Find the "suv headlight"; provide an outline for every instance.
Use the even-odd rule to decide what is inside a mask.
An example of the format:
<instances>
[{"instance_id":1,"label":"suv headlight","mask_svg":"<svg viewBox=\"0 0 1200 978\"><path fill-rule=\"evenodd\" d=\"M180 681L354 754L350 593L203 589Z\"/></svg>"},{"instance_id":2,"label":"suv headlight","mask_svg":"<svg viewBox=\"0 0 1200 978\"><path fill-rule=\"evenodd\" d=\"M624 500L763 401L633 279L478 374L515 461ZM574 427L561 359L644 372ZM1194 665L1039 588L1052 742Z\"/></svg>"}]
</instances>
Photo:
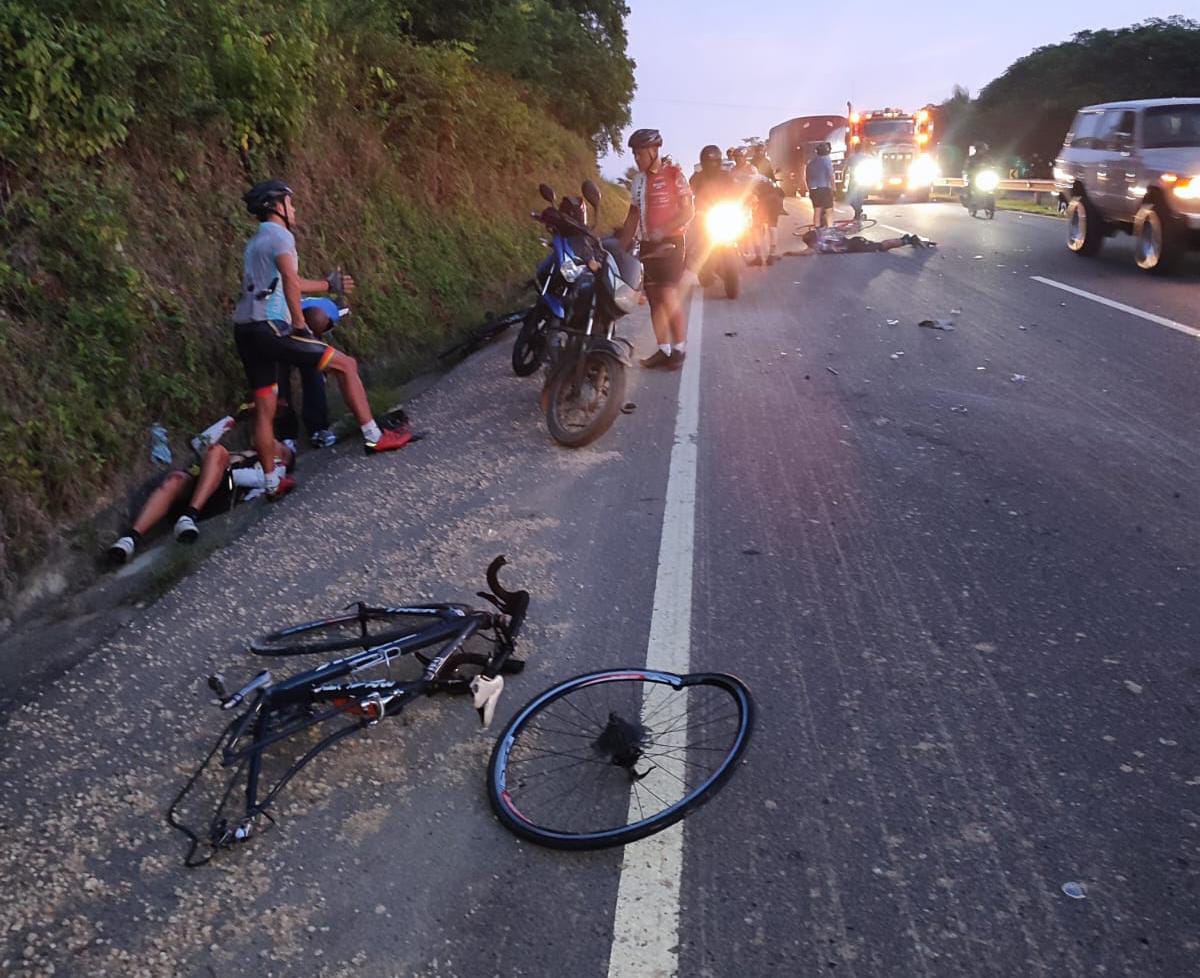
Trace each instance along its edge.
<instances>
[{"instance_id":1,"label":"suv headlight","mask_svg":"<svg viewBox=\"0 0 1200 978\"><path fill-rule=\"evenodd\" d=\"M1177 180L1173 189L1175 196L1185 200L1196 200L1200 199L1200 174L1189 178L1181 178Z\"/></svg>"},{"instance_id":2,"label":"suv headlight","mask_svg":"<svg viewBox=\"0 0 1200 978\"><path fill-rule=\"evenodd\" d=\"M562 262L560 266L560 273L566 282L573 283L578 279L584 270L585 266L577 261L569 254L564 254Z\"/></svg>"}]
</instances>

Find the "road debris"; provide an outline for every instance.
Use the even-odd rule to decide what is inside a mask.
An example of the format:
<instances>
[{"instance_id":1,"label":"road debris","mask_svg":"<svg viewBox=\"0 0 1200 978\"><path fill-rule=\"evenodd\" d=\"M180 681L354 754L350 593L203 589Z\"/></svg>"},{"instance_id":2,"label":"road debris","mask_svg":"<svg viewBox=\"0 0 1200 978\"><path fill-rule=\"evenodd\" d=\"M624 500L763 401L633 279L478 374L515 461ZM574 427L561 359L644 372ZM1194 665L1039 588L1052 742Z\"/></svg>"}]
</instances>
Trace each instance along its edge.
<instances>
[{"instance_id":1,"label":"road debris","mask_svg":"<svg viewBox=\"0 0 1200 978\"><path fill-rule=\"evenodd\" d=\"M1134 695L1138 695L1142 694L1144 690L1144 686L1131 680L1125 680L1123 684L1126 689Z\"/></svg>"},{"instance_id":2,"label":"road debris","mask_svg":"<svg viewBox=\"0 0 1200 978\"><path fill-rule=\"evenodd\" d=\"M889 326L896 326L900 324L900 320L896 319L887 319L885 323Z\"/></svg>"},{"instance_id":3,"label":"road debris","mask_svg":"<svg viewBox=\"0 0 1200 978\"><path fill-rule=\"evenodd\" d=\"M953 331L955 327L952 321L943 319L926 319L919 322L917 326L936 330L949 331Z\"/></svg>"},{"instance_id":4,"label":"road debris","mask_svg":"<svg viewBox=\"0 0 1200 978\"><path fill-rule=\"evenodd\" d=\"M160 423L156 423L149 428L151 442L150 453L151 460L165 466L172 464L172 453L168 441L167 429Z\"/></svg>"},{"instance_id":5,"label":"road debris","mask_svg":"<svg viewBox=\"0 0 1200 978\"><path fill-rule=\"evenodd\" d=\"M1084 899L1086 895L1084 888L1079 882L1068 882L1063 884L1062 888L1062 892L1070 898L1078 900Z\"/></svg>"},{"instance_id":6,"label":"road debris","mask_svg":"<svg viewBox=\"0 0 1200 978\"><path fill-rule=\"evenodd\" d=\"M968 414L968 408L964 405L955 405L950 408L952 413Z\"/></svg>"},{"instance_id":7,"label":"road debris","mask_svg":"<svg viewBox=\"0 0 1200 978\"><path fill-rule=\"evenodd\" d=\"M890 359L897 360L904 356L904 351L897 351L890 356Z\"/></svg>"},{"instance_id":8,"label":"road debris","mask_svg":"<svg viewBox=\"0 0 1200 978\"><path fill-rule=\"evenodd\" d=\"M634 402L630 401L624 404L621 408L621 413L628 415L633 413L636 410L637 406Z\"/></svg>"},{"instance_id":9,"label":"road debris","mask_svg":"<svg viewBox=\"0 0 1200 978\"><path fill-rule=\"evenodd\" d=\"M1011 375L1010 380L1015 383L1023 383L1027 381L1026 375L1015 373Z\"/></svg>"},{"instance_id":10,"label":"road debris","mask_svg":"<svg viewBox=\"0 0 1200 978\"><path fill-rule=\"evenodd\" d=\"M738 335L738 331L727 331L723 334L727 337L732 337Z\"/></svg>"},{"instance_id":11,"label":"road debris","mask_svg":"<svg viewBox=\"0 0 1200 978\"><path fill-rule=\"evenodd\" d=\"M827 371L836 376L839 375L837 370L832 367L828 366L826 368Z\"/></svg>"}]
</instances>

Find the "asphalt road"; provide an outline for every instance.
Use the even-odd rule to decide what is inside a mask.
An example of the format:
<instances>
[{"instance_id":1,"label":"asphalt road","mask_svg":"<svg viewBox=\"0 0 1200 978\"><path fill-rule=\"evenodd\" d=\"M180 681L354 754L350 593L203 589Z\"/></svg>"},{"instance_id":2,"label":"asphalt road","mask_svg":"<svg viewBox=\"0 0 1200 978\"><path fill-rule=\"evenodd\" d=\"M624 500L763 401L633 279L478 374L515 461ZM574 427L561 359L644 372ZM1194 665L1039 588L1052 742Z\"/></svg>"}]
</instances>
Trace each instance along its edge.
<instances>
[{"instance_id":1,"label":"asphalt road","mask_svg":"<svg viewBox=\"0 0 1200 978\"><path fill-rule=\"evenodd\" d=\"M1136 274L1127 238L1091 262L1065 254L1059 222L1005 212L987 224L950 205L869 207L880 222L937 239L936 251L787 258L771 269L751 269L736 303L712 293L692 308L705 339L686 369L700 373L690 665L736 672L754 689L759 723L742 768L715 801L684 822L678 933L667 949L679 976L1184 976L1200 972L1200 804L1197 525L1197 337L1030 278L1035 275L1199 329L1200 263L1165 283ZM490 817L482 777L492 742L465 701L433 699L322 756L281 799L278 827L198 871L182 869L183 839L164 826L161 813L221 726L202 679L214 670L248 678L259 666L239 649L247 637L357 599L469 599L496 552L510 556L509 580L533 591L526 672L510 681L496 724L549 683L590 668L646 662L680 376L634 370L629 397L638 407L594 447L571 453L550 443L536 409L536 383L511 376L506 344L479 353L408 407L430 438L388 458L365 458L350 444L296 492L36 699L6 716L0 765L0 974L102 976L609 976L610 947L662 936L613 930L619 880L650 843L598 854L560 854L518 842ZM637 314L623 330L649 352L647 317ZM918 328L923 318L952 318L953 332Z\"/></svg>"}]
</instances>

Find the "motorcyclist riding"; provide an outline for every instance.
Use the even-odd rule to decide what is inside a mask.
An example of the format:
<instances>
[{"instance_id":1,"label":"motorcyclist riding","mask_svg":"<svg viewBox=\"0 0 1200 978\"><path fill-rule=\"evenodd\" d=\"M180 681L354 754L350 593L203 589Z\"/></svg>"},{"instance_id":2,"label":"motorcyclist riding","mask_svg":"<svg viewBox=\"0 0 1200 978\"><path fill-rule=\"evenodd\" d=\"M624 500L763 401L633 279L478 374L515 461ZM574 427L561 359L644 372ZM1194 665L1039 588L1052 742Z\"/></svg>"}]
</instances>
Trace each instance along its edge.
<instances>
[{"instance_id":1,"label":"motorcyclist riding","mask_svg":"<svg viewBox=\"0 0 1200 978\"><path fill-rule=\"evenodd\" d=\"M697 218L689 227L687 249L689 266L695 271L702 285L707 286L718 275L724 280L727 297L733 298L738 294L740 277L739 266L741 262L739 242L749 226L748 208L743 202L742 189L734 178L722 165L722 153L717 145L708 145L700 153L700 170L693 174L689 182L694 196Z\"/></svg>"}]
</instances>

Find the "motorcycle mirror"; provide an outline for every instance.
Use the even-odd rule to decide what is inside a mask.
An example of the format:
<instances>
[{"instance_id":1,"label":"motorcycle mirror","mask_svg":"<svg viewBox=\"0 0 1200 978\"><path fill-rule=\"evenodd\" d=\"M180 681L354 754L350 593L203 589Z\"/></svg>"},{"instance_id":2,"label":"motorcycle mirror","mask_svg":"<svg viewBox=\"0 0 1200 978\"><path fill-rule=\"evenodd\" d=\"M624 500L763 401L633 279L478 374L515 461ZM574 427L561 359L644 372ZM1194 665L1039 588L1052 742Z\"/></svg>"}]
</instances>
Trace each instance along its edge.
<instances>
[{"instance_id":1,"label":"motorcycle mirror","mask_svg":"<svg viewBox=\"0 0 1200 978\"><path fill-rule=\"evenodd\" d=\"M547 183L540 183L538 188L540 196L552 205L554 205L556 201L556 196L554 191Z\"/></svg>"},{"instance_id":2,"label":"motorcycle mirror","mask_svg":"<svg viewBox=\"0 0 1200 978\"><path fill-rule=\"evenodd\" d=\"M592 207L598 209L601 201L601 191L594 181L588 179L583 182L581 189L583 196Z\"/></svg>"}]
</instances>

